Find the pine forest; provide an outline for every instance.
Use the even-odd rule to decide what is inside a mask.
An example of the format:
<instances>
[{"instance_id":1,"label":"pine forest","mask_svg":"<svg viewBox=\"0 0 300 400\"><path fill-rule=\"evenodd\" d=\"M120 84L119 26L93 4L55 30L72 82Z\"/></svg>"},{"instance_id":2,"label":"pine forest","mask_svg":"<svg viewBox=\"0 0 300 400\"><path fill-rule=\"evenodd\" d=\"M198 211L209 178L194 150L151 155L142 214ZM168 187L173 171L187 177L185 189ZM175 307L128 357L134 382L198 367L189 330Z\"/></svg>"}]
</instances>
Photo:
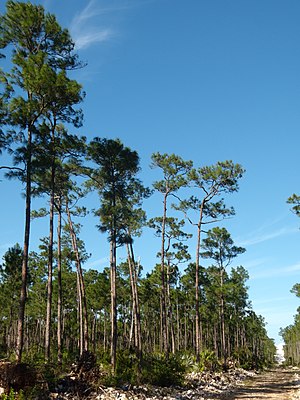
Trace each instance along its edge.
<instances>
[{"instance_id":1,"label":"pine forest","mask_svg":"<svg viewBox=\"0 0 300 400\"><path fill-rule=\"evenodd\" d=\"M179 154L155 152L150 158L148 175L154 173L160 178L147 187L140 179L140 158L138 153L121 140L98 136L91 139L77 134L75 130L83 125L83 112L80 108L85 96L84 88L74 78L77 70L86 67L76 51L70 33L58 24L55 16L46 12L42 5L9 0L6 4L6 13L0 16L1 80L1 115L0 150L10 164L0 165L2 178L14 180L21 187L24 200L23 242L6 249L0 268L0 358L22 365L47 365L61 371L78 359L95 357L107 374L105 380L112 382L148 382L172 385L191 364L203 369L227 369L232 365L248 369L258 369L274 364L276 350L274 342L267 334L264 318L253 311L247 288L248 272L239 262L239 256L247 250L236 244L226 226L227 218L238 220L230 200L239 196L239 186L245 178L243 166L231 160L222 160L210 165L199 165L197 160L184 160ZM105 268L85 268L90 256L81 237L81 231L87 213L92 214L99 234L99 243L109 243ZM287 362L300 364L300 320L297 314L294 325L282 329ZM148 250L156 255L157 265L151 265L135 253L135 244L143 241L143 229L150 229L159 246ZM36 218L46 220L48 229L40 239L38 248L32 250L31 241ZM161 212L155 217L147 218L147 200L155 195ZM288 200L299 215L299 197L295 195ZM85 200L92 192L96 200L92 208L86 207ZM291 290L300 297L299 283ZM119 251L127 255L120 260Z\"/></svg>"}]
</instances>

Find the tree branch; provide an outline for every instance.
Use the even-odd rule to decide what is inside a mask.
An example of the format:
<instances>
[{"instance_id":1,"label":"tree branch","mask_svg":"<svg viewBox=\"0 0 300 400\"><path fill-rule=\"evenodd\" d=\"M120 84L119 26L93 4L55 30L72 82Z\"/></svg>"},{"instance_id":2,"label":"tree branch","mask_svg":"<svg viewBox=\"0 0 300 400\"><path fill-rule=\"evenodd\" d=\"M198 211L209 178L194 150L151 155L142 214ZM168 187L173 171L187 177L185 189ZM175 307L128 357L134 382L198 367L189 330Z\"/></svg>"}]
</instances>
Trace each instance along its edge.
<instances>
[{"instance_id":1,"label":"tree branch","mask_svg":"<svg viewBox=\"0 0 300 400\"><path fill-rule=\"evenodd\" d=\"M26 170L18 167L1 166L0 165L0 169L3 169L16 170L23 172Z\"/></svg>"}]
</instances>

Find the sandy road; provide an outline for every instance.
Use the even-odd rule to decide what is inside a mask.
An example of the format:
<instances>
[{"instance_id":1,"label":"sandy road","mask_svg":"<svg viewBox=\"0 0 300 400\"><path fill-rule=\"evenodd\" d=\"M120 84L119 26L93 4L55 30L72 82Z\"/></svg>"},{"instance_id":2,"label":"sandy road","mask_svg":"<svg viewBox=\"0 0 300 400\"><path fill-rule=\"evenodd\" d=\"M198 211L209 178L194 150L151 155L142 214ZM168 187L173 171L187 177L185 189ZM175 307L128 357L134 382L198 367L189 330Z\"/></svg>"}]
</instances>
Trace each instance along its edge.
<instances>
[{"instance_id":1,"label":"sandy road","mask_svg":"<svg viewBox=\"0 0 300 400\"><path fill-rule=\"evenodd\" d=\"M293 400L300 399L300 370L291 370L278 368L267 371L243 382L243 384L238 387L233 394L228 395L227 397L223 397L224 400L261 400L265 399L274 400Z\"/></svg>"}]
</instances>

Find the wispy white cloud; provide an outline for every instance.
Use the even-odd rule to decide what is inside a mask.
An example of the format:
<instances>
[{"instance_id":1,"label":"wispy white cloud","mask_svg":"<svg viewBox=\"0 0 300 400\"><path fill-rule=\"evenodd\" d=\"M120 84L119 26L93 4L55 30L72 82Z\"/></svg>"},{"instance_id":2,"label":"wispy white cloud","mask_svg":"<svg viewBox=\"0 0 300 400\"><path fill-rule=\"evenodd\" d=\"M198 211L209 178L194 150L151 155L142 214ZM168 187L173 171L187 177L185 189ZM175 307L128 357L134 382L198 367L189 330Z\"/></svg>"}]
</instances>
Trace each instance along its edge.
<instances>
[{"instance_id":1,"label":"wispy white cloud","mask_svg":"<svg viewBox=\"0 0 300 400\"><path fill-rule=\"evenodd\" d=\"M126 8L125 6L122 6L117 3L111 4L108 7L105 2L101 1L90 0L85 8L81 12L77 13L73 19L69 28L77 49L85 49L97 43L106 42L117 34L116 30L109 26L107 26L108 22L104 17L105 14L116 12Z\"/></svg>"},{"instance_id":2,"label":"wispy white cloud","mask_svg":"<svg viewBox=\"0 0 300 400\"><path fill-rule=\"evenodd\" d=\"M114 33L111 29L107 29L105 30L92 32L92 31L85 33L79 36L75 39L76 47L77 50L83 49L88 47L95 43L105 42L109 40L113 35L114 37Z\"/></svg>"},{"instance_id":3,"label":"wispy white cloud","mask_svg":"<svg viewBox=\"0 0 300 400\"><path fill-rule=\"evenodd\" d=\"M76 16L74 20L75 23L80 24L97 16L102 15L108 14L114 12L125 10L131 8L130 2L122 0L123 1L101 0L90 0L85 8L78 14Z\"/></svg>"},{"instance_id":4,"label":"wispy white cloud","mask_svg":"<svg viewBox=\"0 0 300 400\"><path fill-rule=\"evenodd\" d=\"M76 15L73 21L73 24L76 26L80 25L87 21L89 19L98 15L99 15L99 10L95 9L95 1L91 0L90 0L87 5L81 12Z\"/></svg>"},{"instance_id":5,"label":"wispy white cloud","mask_svg":"<svg viewBox=\"0 0 300 400\"><path fill-rule=\"evenodd\" d=\"M298 263L297 263L287 267L285 270L287 272L298 272L300 269L300 262Z\"/></svg>"},{"instance_id":6,"label":"wispy white cloud","mask_svg":"<svg viewBox=\"0 0 300 400\"><path fill-rule=\"evenodd\" d=\"M238 241L239 245L244 246L249 246L263 242L279 237L293 233L298 232L299 229L294 227L290 228L285 227L274 230L267 232L260 232L259 230L250 235L249 235L248 239L240 240Z\"/></svg>"},{"instance_id":7,"label":"wispy white cloud","mask_svg":"<svg viewBox=\"0 0 300 400\"><path fill-rule=\"evenodd\" d=\"M264 279L277 277L284 276L284 277L289 276L298 275L300 270L300 262L289 266L287 266L276 268L272 268L265 269L255 273L250 273L250 280Z\"/></svg>"},{"instance_id":8,"label":"wispy white cloud","mask_svg":"<svg viewBox=\"0 0 300 400\"><path fill-rule=\"evenodd\" d=\"M87 263L86 266L88 268L97 267L95 266L100 266L107 263L109 259L108 257L104 257L99 259L98 259Z\"/></svg>"}]
</instances>

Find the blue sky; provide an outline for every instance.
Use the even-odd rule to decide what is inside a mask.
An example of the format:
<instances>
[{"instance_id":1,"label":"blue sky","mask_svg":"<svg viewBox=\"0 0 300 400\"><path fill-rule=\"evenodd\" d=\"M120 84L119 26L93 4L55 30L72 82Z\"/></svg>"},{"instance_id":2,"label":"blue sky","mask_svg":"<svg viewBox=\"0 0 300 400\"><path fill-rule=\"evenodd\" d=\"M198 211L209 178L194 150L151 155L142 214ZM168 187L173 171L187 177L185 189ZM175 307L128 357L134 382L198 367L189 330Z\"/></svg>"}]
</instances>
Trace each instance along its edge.
<instances>
[{"instance_id":1,"label":"blue sky","mask_svg":"<svg viewBox=\"0 0 300 400\"><path fill-rule=\"evenodd\" d=\"M73 76L82 84L87 94L83 106L85 117L84 126L77 132L91 138L96 136L118 138L140 153L142 167L141 178L149 186L160 174L149 168L151 154L156 151L179 154L185 159L192 159L197 167L228 159L243 165L247 172L240 183L240 190L225 200L236 208L236 216L224 224L236 242L248 250L232 264L243 265L250 273L249 292L255 311L265 317L269 334L278 342L278 329L292 323L299 301L290 291L293 284L300 281L299 229L300 221L290 211L285 199L294 192L299 192L300 66L300 2L295 0L108 0L47 0L42 3L49 12L55 13L61 25L69 29L76 44L80 58L88 63L84 69L76 71ZM2 180L0 250L2 255L14 243L23 241L24 200L20 196L20 183ZM86 267L101 268L107 264L107 241L95 228L96 220L90 215L85 220L82 234L88 250L92 255ZM137 252L146 270L150 270L156 261L155 254L159 249L159 242L148 230L136 244ZM47 235L47 222L34 221L32 228L32 250L36 247L39 237ZM156 194L144 204L150 218L161 213L161 199ZM97 208L96 198L92 196L86 201L89 206ZM0 11L4 12L4 0L0 6Z\"/></svg>"}]
</instances>

